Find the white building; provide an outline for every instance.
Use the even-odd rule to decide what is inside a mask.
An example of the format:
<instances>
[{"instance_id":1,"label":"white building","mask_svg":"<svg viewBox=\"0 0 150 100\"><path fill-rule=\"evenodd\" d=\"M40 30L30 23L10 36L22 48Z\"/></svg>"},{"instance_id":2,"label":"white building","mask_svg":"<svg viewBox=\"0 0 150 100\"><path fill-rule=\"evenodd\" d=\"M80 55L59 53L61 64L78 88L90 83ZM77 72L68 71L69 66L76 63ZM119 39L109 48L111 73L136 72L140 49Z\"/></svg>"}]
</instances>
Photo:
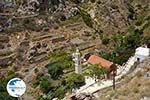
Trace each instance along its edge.
<instances>
[{"instance_id":1,"label":"white building","mask_svg":"<svg viewBox=\"0 0 150 100\"><path fill-rule=\"evenodd\" d=\"M75 63L75 73L80 73L78 74L82 73L81 63L81 59L79 49L77 48L75 53L73 53L72 57L73 55L73 60Z\"/></svg>"},{"instance_id":2,"label":"white building","mask_svg":"<svg viewBox=\"0 0 150 100\"><path fill-rule=\"evenodd\" d=\"M140 62L144 60L148 57L150 56L150 48L142 47L140 47L136 49L135 54L136 60Z\"/></svg>"}]
</instances>

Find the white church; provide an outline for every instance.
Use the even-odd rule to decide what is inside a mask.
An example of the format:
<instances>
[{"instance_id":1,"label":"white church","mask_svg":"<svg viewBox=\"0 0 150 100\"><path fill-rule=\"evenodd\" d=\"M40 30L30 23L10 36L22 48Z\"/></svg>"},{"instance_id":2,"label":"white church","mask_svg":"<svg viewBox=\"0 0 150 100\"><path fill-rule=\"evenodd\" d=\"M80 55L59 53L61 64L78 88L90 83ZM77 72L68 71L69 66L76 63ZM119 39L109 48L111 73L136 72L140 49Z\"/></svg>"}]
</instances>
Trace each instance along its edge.
<instances>
[{"instance_id":1,"label":"white church","mask_svg":"<svg viewBox=\"0 0 150 100\"><path fill-rule=\"evenodd\" d=\"M136 61L141 62L147 58L150 57L150 48L144 47L138 47L135 52Z\"/></svg>"}]
</instances>

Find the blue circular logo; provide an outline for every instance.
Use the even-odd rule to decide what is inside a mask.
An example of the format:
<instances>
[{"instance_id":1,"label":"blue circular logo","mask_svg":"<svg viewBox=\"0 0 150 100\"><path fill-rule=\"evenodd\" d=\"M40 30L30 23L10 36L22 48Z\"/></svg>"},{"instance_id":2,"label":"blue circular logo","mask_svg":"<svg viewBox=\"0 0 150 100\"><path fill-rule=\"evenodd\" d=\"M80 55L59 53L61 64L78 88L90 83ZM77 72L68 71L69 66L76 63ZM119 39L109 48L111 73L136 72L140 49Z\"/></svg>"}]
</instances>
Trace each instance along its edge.
<instances>
[{"instance_id":1,"label":"blue circular logo","mask_svg":"<svg viewBox=\"0 0 150 100\"><path fill-rule=\"evenodd\" d=\"M25 93L26 89L26 85L24 81L19 78L14 78L10 80L7 85L7 90L10 96L11 95L13 97L20 97Z\"/></svg>"}]
</instances>

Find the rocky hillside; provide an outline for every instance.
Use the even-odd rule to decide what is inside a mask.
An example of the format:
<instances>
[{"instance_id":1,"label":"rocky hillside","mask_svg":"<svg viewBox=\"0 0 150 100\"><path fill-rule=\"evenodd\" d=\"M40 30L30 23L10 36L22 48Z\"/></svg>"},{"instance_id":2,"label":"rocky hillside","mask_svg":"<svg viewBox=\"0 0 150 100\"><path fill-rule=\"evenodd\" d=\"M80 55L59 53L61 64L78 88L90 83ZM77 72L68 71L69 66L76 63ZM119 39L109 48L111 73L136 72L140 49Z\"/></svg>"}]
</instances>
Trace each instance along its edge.
<instances>
[{"instance_id":1,"label":"rocky hillside","mask_svg":"<svg viewBox=\"0 0 150 100\"><path fill-rule=\"evenodd\" d=\"M150 7L149 9L150 2L149 0L141 1L143 0L138 1L140 0L90 0L92 1L96 1L93 3L88 3L88 5L84 4L86 5L80 6L90 14L93 20L94 21L97 28L102 30L105 33L111 34L118 33L126 33L129 27L133 26L137 27L143 25L145 21L145 19L149 17Z\"/></svg>"},{"instance_id":2,"label":"rocky hillside","mask_svg":"<svg viewBox=\"0 0 150 100\"><path fill-rule=\"evenodd\" d=\"M150 59L148 59L141 63L142 64L137 65L137 69L133 72L132 72L124 78L123 77L121 83L117 85L116 90L112 91L114 90L109 89L103 90L98 93L100 97L98 97L102 100L123 100L127 98L130 100L149 100L150 98L150 89L149 91L150 85Z\"/></svg>"},{"instance_id":3,"label":"rocky hillside","mask_svg":"<svg viewBox=\"0 0 150 100\"><path fill-rule=\"evenodd\" d=\"M150 0L9 0L12 1L16 1L16 3L12 2L3 2L6 0L1 0L0 3L0 78L7 77L6 75L11 71L16 72L14 73L20 77L23 77L26 82L29 86L32 86L32 81L35 81L38 76L36 72L38 70L40 74L43 73L47 73L45 66L49 63L53 53L58 53L62 50L66 51L70 56L78 45L82 53L96 53L107 59L116 63L121 64L127 60L133 53L136 47L141 45L146 44L150 47L150 14ZM32 89L27 91L27 97L31 94L31 98L35 98L42 94L39 88L30 88Z\"/></svg>"}]
</instances>

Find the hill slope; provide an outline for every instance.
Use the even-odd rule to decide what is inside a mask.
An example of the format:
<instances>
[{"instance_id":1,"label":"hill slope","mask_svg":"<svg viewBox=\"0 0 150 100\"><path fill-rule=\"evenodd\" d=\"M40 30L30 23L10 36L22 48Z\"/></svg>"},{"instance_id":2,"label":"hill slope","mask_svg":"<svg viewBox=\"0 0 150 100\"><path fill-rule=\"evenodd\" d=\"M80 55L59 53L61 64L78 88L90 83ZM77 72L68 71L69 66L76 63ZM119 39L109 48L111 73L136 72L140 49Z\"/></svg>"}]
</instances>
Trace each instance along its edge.
<instances>
[{"instance_id":1,"label":"hill slope","mask_svg":"<svg viewBox=\"0 0 150 100\"><path fill-rule=\"evenodd\" d=\"M126 100L124 99L128 98L128 100L149 100L148 98L150 98L150 76L147 75L150 75L150 59L148 59L146 60L137 66L137 69L133 72L126 76L122 79L121 84L117 85L116 90L114 91L111 89L107 89L100 92L99 91L100 99L103 100ZM147 98L147 99L143 99L143 98Z\"/></svg>"}]
</instances>

